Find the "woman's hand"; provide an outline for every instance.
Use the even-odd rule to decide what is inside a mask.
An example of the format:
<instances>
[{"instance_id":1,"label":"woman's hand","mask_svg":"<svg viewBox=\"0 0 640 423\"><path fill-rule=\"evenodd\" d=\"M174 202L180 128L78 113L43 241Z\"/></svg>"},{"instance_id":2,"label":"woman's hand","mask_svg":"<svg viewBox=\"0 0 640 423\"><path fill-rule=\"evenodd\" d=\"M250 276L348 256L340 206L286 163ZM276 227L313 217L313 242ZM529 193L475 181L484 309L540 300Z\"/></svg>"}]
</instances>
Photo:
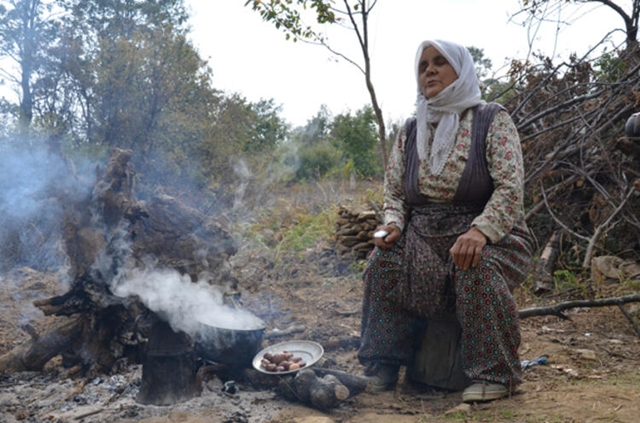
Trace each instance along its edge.
<instances>
[{"instance_id":1,"label":"woman's hand","mask_svg":"<svg viewBox=\"0 0 640 423\"><path fill-rule=\"evenodd\" d=\"M385 231L389 234L383 237L373 237L373 241L374 245L384 249L388 249L392 248L395 243L400 239L401 235L401 231L397 226L392 224L393 225L383 225L377 228L375 232L381 231Z\"/></svg>"},{"instance_id":2,"label":"woman's hand","mask_svg":"<svg viewBox=\"0 0 640 423\"><path fill-rule=\"evenodd\" d=\"M479 261L482 249L487 243L487 239L481 231L474 227L472 227L469 231L459 236L450 251L454 264L463 270L466 270L477 265Z\"/></svg>"}]
</instances>

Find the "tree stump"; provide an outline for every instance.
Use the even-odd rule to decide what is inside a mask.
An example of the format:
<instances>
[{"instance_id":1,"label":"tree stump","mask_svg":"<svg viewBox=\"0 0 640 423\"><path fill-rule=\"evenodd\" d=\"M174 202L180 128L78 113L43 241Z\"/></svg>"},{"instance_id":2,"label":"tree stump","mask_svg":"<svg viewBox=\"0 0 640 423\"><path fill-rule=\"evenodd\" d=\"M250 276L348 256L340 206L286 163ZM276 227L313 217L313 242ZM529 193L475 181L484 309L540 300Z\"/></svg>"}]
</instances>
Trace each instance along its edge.
<instances>
[{"instance_id":1,"label":"tree stump","mask_svg":"<svg viewBox=\"0 0 640 423\"><path fill-rule=\"evenodd\" d=\"M68 276L71 282L69 291L56 297L38 300L34 303L45 315L70 316L64 323L52 326L48 333L32 336L32 340L0 357L0 371L16 369L38 370L53 356L65 354L65 365L71 366L80 364L84 373L109 373L117 362L124 357L139 361L140 350L146 342L146 332L142 324L149 311L138 297L120 298L112 293L112 289L123 269L146 269L151 262L155 268L173 270L193 281L206 282L227 296L235 295L237 282L231 273L229 258L238 251L226 219L208 216L170 196L159 193L144 201L139 201L135 195L135 172L130 162L132 151L114 149L104 170L97 169L93 186L66 181L65 188L52 191L51 195L60 205L63 211L62 233L61 238L69 264ZM74 172L69 170L69 179L74 180Z\"/></svg>"}]
</instances>

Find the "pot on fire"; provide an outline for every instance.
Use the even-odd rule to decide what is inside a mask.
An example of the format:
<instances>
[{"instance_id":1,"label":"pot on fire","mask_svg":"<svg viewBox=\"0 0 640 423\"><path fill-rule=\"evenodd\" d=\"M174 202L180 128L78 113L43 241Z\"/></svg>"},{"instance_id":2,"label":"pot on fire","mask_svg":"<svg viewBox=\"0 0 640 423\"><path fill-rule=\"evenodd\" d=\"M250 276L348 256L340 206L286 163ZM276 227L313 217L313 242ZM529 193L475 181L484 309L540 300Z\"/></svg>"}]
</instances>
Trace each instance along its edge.
<instances>
[{"instance_id":1,"label":"pot on fire","mask_svg":"<svg viewBox=\"0 0 640 423\"><path fill-rule=\"evenodd\" d=\"M223 328L217 323L213 324L205 321L197 321L198 329L195 335L195 351L203 359L236 367L250 367L255 354L260 350L266 325L261 319L253 316L250 321L236 324L226 324Z\"/></svg>"}]
</instances>

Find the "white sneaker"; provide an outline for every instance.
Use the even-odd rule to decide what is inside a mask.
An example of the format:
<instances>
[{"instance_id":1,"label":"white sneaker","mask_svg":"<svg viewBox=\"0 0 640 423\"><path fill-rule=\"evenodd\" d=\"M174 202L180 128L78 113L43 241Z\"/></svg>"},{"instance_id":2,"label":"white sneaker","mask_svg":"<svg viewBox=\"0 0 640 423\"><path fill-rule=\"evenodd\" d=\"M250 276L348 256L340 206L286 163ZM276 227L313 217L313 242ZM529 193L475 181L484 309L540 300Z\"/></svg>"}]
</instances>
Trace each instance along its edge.
<instances>
[{"instance_id":1,"label":"white sneaker","mask_svg":"<svg viewBox=\"0 0 640 423\"><path fill-rule=\"evenodd\" d=\"M463 402L467 403L472 402L480 402L489 401L501 398L507 395L508 391L506 385L484 381L475 381L463 391L462 398Z\"/></svg>"}]
</instances>

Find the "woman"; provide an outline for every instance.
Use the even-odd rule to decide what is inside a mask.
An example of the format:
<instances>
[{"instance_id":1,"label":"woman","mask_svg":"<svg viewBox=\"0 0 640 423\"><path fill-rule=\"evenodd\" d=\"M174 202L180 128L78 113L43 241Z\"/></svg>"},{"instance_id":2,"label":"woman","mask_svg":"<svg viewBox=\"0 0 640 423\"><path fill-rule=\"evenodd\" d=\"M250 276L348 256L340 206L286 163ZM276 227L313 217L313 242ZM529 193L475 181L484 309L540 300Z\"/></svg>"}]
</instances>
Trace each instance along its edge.
<instances>
[{"instance_id":1,"label":"woman","mask_svg":"<svg viewBox=\"0 0 640 423\"><path fill-rule=\"evenodd\" d=\"M523 164L519 138L515 127L507 112L501 108L486 123L486 139L473 121L476 114L482 122L479 106L485 111L472 58L467 49L455 43L434 40L423 42L418 49L415 66L418 86L416 119L409 121L392 149L385 177L384 223L378 229L387 233L374 238L375 249L370 255L364 275L362 342L357 358L366 366L371 390L391 389L397 381L399 366L411 363L415 352L416 330L431 316L455 312L461 326L462 368L470 383L463 393L463 402L492 400L503 397L522 379L518 350L520 339L517 309L511 290L525 279L531 264L532 242L523 217Z\"/></svg>"}]
</instances>

